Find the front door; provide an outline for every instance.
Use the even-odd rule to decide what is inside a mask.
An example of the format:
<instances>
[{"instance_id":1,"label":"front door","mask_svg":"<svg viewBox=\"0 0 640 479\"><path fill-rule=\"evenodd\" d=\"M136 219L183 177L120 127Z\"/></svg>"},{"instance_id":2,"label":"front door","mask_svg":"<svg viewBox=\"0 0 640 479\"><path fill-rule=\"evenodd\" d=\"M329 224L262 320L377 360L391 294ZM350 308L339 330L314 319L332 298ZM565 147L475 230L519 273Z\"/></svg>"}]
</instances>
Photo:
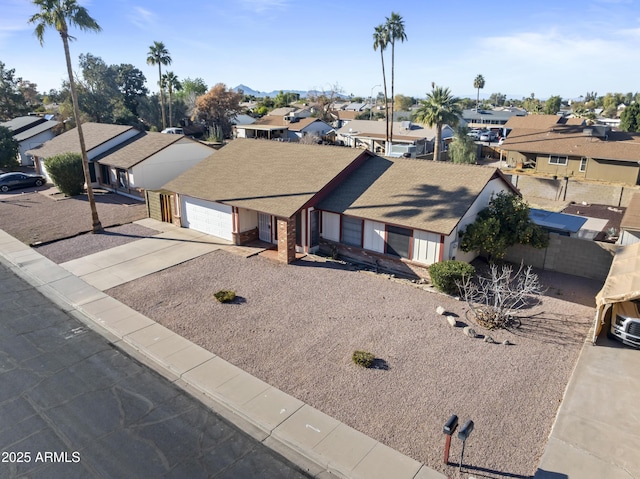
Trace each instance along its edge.
<instances>
[{"instance_id":1,"label":"front door","mask_svg":"<svg viewBox=\"0 0 640 479\"><path fill-rule=\"evenodd\" d=\"M270 243L272 242L271 227L271 215L262 213L259 213L259 239Z\"/></svg>"}]
</instances>

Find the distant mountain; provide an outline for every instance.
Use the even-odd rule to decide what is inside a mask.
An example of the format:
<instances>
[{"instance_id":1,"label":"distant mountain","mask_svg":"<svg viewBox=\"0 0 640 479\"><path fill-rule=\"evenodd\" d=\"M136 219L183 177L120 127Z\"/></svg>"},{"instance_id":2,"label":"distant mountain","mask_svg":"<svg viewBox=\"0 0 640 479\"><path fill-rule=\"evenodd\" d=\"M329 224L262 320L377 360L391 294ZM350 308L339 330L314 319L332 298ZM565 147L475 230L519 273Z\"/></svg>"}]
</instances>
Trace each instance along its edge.
<instances>
[{"instance_id":1,"label":"distant mountain","mask_svg":"<svg viewBox=\"0 0 640 479\"><path fill-rule=\"evenodd\" d=\"M241 91L247 95L252 95L256 97L264 97L268 96L272 98L276 96L281 90L275 90L270 92L257 91L245 85L241 84L231 89L236 92ZM301 98L308 98L306 97L317 95L322 92L315 90L310 90L306 91L302 90L282 90L285 93L294 93L299 94ZM346 95L338 95L342 98L346 98Z\"/></svg>"}]
</instances>

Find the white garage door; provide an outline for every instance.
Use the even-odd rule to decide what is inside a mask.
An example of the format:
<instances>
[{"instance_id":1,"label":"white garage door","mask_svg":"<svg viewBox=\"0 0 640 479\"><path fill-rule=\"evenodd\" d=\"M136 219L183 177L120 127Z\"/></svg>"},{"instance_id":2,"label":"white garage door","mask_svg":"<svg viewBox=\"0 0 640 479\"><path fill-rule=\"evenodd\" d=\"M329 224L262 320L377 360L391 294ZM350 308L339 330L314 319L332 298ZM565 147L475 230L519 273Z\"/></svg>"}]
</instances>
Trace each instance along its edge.
<instances>
[{"instance_id":1,"label":"white garage door","mask_svg":"<svg viewBox=\"0 0 640 479\"><path fill-rule=\"evenodd\" d=\"M231 241L232 241L232 209L230 206L189 197L183 197L183 215L185 227L199 231Z\"/></svg>"}]
</instances>

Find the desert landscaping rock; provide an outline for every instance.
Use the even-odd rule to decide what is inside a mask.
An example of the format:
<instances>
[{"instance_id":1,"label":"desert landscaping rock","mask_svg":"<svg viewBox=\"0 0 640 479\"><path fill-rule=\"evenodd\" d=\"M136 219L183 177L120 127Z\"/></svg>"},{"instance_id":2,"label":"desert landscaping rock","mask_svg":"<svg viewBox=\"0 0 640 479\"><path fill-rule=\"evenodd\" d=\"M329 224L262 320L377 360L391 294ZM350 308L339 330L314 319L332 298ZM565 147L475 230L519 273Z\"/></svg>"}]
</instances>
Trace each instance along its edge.
<instances>
[{"instance_id":1,"label":"desert landscaping rock","mask_svg":"<svg viewBox=\"0 0 640 479\"><path fill-rule=\"evenodd\" d=\"M442 425L452 413L473 418L477 426L465 452L465 463L486 470L508 472L511 477L530 477L535 471L569 378L593 317L593 297L599 288L598 282L577 280L571 294L574 304L550 296L530 310L530 318L517 330L494 333L501 341L508 337L517 338L518 348L489 348L481 341L469 341L446 322L424 320L423 310L436 310L437 306L464 318L467 304L404 284L385 281L378 276L352 272L340 264L299 261L291 265L278 264L260 256L245 259L220 250L107 291L110 295L251 374L373 438L453 478L467 477L456 468L442 464ZM354 368L349 356L360 348L372 351L394 366L384 372ZM211 295L223 287L241 291L246 302L236 307L218 304ZM569 290L567 276L542 274L541 279L554 278ZM457 440L452 447L452 455L460 454ZM364 398L375 398L375 411ZM494 427L497 413L500 417L500 427Z\"/></svg>"},{"instance_id":2,"label":"desert landscaping rock","mask_svg":"<svg viewBox=\"0 0 640 479\"><path fill-rule=\"evenodd\" d=\"M507 339L506 339L501 343L504 345L509 346L507 345L512 345L512 343Z\"/></svg>"},{"instance_id":3,"label":"desert landscaping rock","mask_svg":"<svg viewBox=\"0 0 640 479\"><path fill-rule=\"evenodd\" d=\"M451 325L450 326L454 327L457 325L457 321L455 317L450 315L447 315L446 318L447 322Z\"/></svg>"},{"instance_id":4,"label":"desert landscaping rock","mask_svg":"<svg viewBox=\"0 0 640 479\"><path fill-rule=\"evenodd\" d=\"M476 330L468 326L466 326L465 328L464 326L463 332L465 335L471 338L476 338L477 336Z\"/></svg>"},{"instance_id":5,"label":"desert landscaping rock","mask_svg":"<svg viewBox=\"0 0 640 479\"><path fill-rule=\"evenodd\" d=\"M495 343L495 342L491 336L487 335L485 335L484 338L484 342L492 344Z\"/></svg>"},{"instance_id":6,"label":"desert landscaping rock","mask_svg":"<svg viewBox=\"0 0 640 479\"><path fill-rule=\"evenodd\" d=\"M436 309L437 314L442 315L444 315L446 313L446 309L441 306L438 306Z\"/></svg>"}]
</instances>

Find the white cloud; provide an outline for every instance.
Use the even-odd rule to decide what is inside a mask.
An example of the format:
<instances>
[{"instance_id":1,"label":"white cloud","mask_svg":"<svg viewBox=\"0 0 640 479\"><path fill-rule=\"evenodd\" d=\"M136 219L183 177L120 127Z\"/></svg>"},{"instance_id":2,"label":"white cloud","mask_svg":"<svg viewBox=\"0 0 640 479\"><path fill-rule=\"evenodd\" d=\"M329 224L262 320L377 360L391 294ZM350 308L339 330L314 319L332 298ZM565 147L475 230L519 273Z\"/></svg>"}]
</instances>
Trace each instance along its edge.
<instances>
[{"instance_id":1,"label":"white cloud","mask_svg":"<svg viewBox=\"0 0 640 479\"><path fill-rule=\"evenodd\" d=\"M149 10L139 6L132 7L132 11L127 17L132 24L141 29L148 29L155 25L157 18L156 14Z\"/></svg>"},{"instance_id":2,"label":"white cloud","mask_svg":"<svg viewBox=\"0 0 640 479\"><path fill-rule=\"evenodd\" d=\"M241 0L241 4L243 5L245 9L254 11L259 12L263 12L269 10L286 8L289 4L291 0Z\"/></svg>"}]
</instances>

